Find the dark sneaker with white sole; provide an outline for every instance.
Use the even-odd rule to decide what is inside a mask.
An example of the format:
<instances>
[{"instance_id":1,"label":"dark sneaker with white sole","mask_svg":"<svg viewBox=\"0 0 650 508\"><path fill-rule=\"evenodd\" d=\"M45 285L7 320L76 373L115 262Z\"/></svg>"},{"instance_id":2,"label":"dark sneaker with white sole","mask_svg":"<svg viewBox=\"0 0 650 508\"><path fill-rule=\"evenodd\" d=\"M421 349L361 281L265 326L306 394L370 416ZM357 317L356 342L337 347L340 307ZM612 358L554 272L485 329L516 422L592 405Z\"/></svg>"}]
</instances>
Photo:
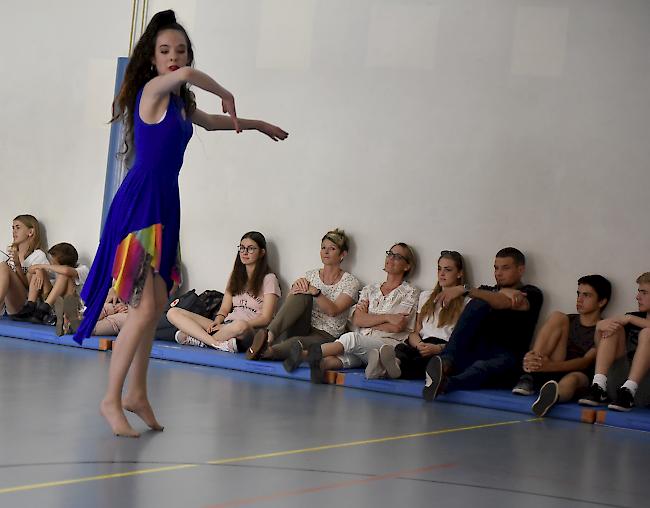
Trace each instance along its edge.
<instances>
[{"instance_id":1,"label":"dark sneaker with white sole","mask_svg":"<svg viewBox=\"0 0 650 508\"><path fill-rule=\"evenodd\" d=\"M597 384L593 383L591 386L587 395L584 397L578 400L578 404L585 406L590 406L594 407L603 405L607 404L609 400L606 391L601 387Z\"/></svg>"},{"instance_id":2,"label":"dark sneaker with white sole","mask_svg":"<svg viewBox=\"0 0 650 508\"><path fill-rule=\"evenodd\" d=\"M537 400L532 404L532 410L535 415L539 417L545 416L550 409L555 405L559 397L559 386L557 382L553 380L550 380L541 387Z\"/></svg>"},{"instance_id":3,"label":"dark sneaker with white sole","mask_svg":"<svg viewBox=\"0 0 650 508\"><path fill-rule=\"evenodd\" d=\"M533 377L529 374L523 374L519 379L512 391L513 394L525 396L529 396L534 394L534 384Z\"/></svg>"},{"instance_id":4,"label":"dark sneaker with white sole","mask_svg":"<svg viewBox=\"0 0 650 508\"><path fill-rule=\"evenodd\" d=\"M300 341L296 341L291 344L288 355L288 357L284 360L283 365L286 371L290 373L294 371L299 367L303 360L302 356L303 354L303 345Z\"/></svg>"},{"instance_id":5,"label":"dark sneaker with white sole","mask_svg":"<svg viewBox=\"0 0 650 508\"><path fill-rule=\"evenodd\" d=\"M629 389L622 386L617 389L616 396L615 400L607 406L608 408L615 411L628 412L635 406L634 401L634 396Z\"/></svg>"},{"instance_id":6,"label":"dark sneaker with white sole","mask_svg":"<svg viewBox=\"0 0 650 508\"><path fill-rule=\"evenodd\" d=\"M322 358L323 358L321 346L320 344L313 344L308 348L307 361L310 367L310 379L312 383L320 384L324 383L324 372L321 365Z\"/></svg>"},{"instance_id":7,"label":"dark sneaker with white sole","mask_svg":"<svg viewBox=\"0 0 650 508\"><path fill-rule=\"evenodd\" d=\"M425 387L423 388L422 395L425 400L431 402L439 395L441 386L443 383L445 377L443 367L442 359L438 356L433 356L427 365L425 372Z\"/></svg>"}]
</instances>

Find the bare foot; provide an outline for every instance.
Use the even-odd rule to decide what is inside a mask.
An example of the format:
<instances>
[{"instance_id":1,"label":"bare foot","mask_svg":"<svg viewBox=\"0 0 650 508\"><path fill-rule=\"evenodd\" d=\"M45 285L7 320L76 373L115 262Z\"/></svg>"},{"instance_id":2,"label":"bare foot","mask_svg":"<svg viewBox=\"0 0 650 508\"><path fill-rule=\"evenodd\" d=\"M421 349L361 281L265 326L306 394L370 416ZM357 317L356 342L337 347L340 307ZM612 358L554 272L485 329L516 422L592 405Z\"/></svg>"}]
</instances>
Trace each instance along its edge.
<instances>
[{"instance_id":1,"label":"bare foot","mask_svg":"<svg viewBox=\"0 0 650 508\"><path fill-rule=\"evenodd\" d=\"M149 402L145 399L131 400L124 399L122 402L123 408L135 414L139 417L154 431L163 431L164 427L158 423Z\"/></svg>"},{"instance_id":2,"label":"bare foot","mask_svg":"<svg viewBox=\"0 0 650 508\"><path fill-rule=\"evenodd\" d=\"M137 438L140 434L131 427L119 405L110 403L103 399L100 405L100 413L107 421L115 436L132 437Z\"/></svg>"}]
</instances>

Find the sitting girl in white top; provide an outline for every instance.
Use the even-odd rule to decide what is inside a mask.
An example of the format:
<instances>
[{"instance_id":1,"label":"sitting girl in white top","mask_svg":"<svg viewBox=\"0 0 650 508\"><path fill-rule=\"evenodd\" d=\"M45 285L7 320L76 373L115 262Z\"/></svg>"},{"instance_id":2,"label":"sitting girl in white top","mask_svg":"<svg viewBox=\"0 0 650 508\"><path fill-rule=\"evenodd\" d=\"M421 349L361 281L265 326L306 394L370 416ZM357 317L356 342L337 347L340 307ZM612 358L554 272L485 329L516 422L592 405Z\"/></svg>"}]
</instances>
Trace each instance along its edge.
<instances>
[{"instance_id":1,"label":"sitting girl in white top","mask_svg":"<svg viewBox=\"0 0 650 508\"><path fill-rule=\"evenodd\" d=\"M27 270L34 264L48 264L49 262L45 253L42 249L39 224L36 218L31 215L24 214L18 216L13 220L12 227L13 242L8 248L6 261L0 263L0 314L6 306L7 314L15 314L23 307L28 295L29 282L32 276Z\"/></svg>"},{"instance_id":2,"label":"sitting girl in white top","mask_svg":"<svg viewBox=\"0 0 650 508\"><path fill-rule=\"evenodd\" d=\"M444 288L466 284L464 272L464 261L462 255L456 251L442 251L437 264L437 283L434 289L420 293L415 330L409 334L407 342L393 347L386 345L377 350L370 352L366 374L367 379L385 377L411 379L424 379L426 366L431 356L442 353L465 306L470 299L462 296L456 298L443 308L438 300L438 296Z\"/></svg>"},{"instance_id":3,"label":"sitting girl in white top","mask_svg":"<svg viewBox=\"0 0 650 508\"><path fill-rule=\"evenodd\" d=\"M267 326L271 321L279 298L281 294L277 277L271 272L268 264L265 238L261 233L253 231L243 235L239 244L238 251L221 306L214 321L186 310L175 307L170 309L167 314L168 320L180 330L176 334L176 340L179 344L203 347L208 345L217 349L230 352L245 351L250 347L255 329Z\"/></svg>"}]
</instances>

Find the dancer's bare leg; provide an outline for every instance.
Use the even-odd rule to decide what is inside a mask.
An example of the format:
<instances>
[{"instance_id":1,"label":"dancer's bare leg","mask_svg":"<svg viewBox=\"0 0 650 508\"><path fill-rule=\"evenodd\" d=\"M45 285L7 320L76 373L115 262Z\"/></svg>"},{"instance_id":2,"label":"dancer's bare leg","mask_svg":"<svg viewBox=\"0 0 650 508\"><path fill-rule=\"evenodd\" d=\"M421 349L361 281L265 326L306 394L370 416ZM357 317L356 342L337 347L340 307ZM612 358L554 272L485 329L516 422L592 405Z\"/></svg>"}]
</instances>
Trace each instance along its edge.
<instances>
[{"instance_id":1,"label":"dancer's bare leg","mask_svg":"<svg viewBox=\"0 0 650 508\"><path fill-rule=\"evenodd\" d=\"M130 370L130 378L126 393L122 400L123 408L136 414L153 430L160 431L164 429L157 421L147 396L147 373L155 330L160 316L164 310L168 298L165 281L158 275L154 275L155 317L139 343Z\"/></svg>"},{"instance_id":2,"label":"dancer's bare leg","mask_svg":"<svg viewBox=\"0 0 650 508\"><path fill-rule=\"evenodd\" d=\"M126 376L133 361L135 354L141 343L146 337L151 335L151 324L156 318L156 299L154 289L154 276L147 276L139 305L135 307L130 307L126 323L120 332L113 348L109 370L109 376L106 394L100 404L100 411L109 424L114 434L119 436L138 437L139 435L130 425L124 414L121 397Z\"/></svg>"}]
</instances>

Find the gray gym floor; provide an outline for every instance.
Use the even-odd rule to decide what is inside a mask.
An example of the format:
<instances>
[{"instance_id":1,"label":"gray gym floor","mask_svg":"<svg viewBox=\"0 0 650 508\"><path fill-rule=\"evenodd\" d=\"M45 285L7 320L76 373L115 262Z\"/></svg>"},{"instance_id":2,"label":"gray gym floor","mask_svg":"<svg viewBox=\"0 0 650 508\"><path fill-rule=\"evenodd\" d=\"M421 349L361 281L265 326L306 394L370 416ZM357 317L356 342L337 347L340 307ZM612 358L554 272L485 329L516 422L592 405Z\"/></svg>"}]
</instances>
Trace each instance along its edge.
<instances>
[{"instance_id":1,"label":"gray gym floor","mask_svg":"<svg viewBox=\"0 0 650 508\"><path fill-rule=\"evenodd\" d=\"M332 386L314 386L304 382L155 360L150 363L150 396L160 421L167 427L163 433L146 432L138 439L114 438L96 410L105 385L110 354L0 337L0 507L305 507L469 507L649 506L650 484L646 483L650 448L650 433L587 425L557 420L540 421L517 414L442 403L427 404L420 400ZM131 417L135 429L145 430L143 423Z\"/></svg>"}]
</instances>

